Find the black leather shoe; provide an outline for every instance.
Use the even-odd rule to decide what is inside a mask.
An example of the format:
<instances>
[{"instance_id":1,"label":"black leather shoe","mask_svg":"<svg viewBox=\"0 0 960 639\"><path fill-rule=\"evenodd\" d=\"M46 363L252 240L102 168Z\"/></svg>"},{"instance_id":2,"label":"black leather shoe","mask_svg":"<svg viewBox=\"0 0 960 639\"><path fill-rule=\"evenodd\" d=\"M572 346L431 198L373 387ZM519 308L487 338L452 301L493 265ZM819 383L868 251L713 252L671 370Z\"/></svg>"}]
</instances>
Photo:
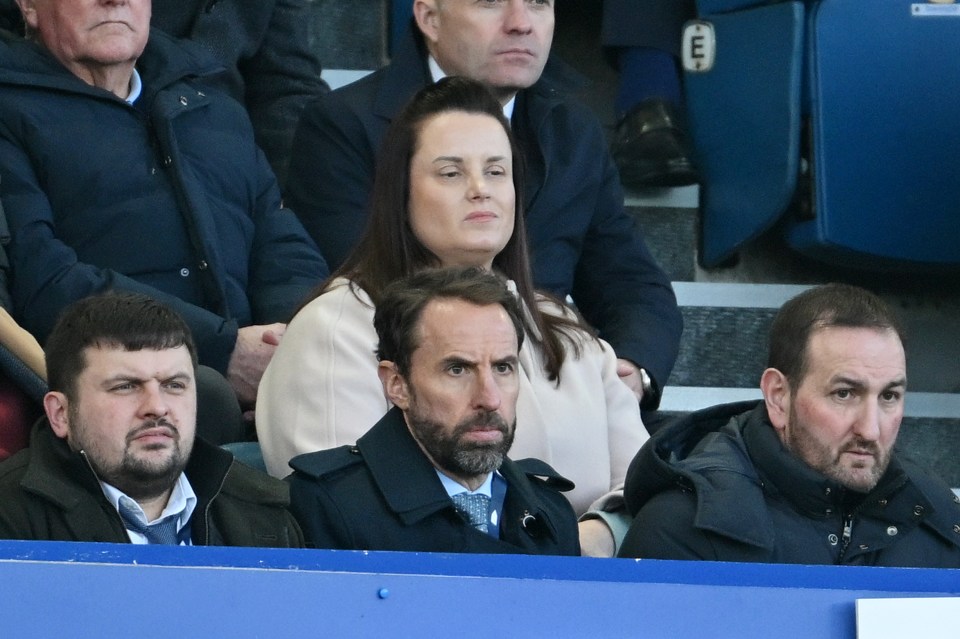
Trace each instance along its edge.
<instances>
[{"instance_id":1,"label":"black leather shoe","mask_svg":"<svg viewBox=\"0 0 960 639\"><path fill-rule=\"evenodd\" d=\"M689 144L677 108L664 100L648 99L633 107L618 124L611 148L614 159L619 168L622 182L627 188L664 187L682 186L698 183L699 176L689 154Z\"/></svg>"}]
</instances>

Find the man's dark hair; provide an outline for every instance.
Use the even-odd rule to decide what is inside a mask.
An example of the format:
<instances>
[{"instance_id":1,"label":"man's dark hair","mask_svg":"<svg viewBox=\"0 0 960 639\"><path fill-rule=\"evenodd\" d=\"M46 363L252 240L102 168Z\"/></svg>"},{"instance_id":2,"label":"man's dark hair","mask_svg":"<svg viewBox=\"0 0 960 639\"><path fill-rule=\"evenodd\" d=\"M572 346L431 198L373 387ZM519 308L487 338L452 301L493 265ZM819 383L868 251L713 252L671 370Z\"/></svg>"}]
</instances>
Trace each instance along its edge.
<instances>
[{"instance_id":1,"label":"man's dark hair","mask_svg":"<svg viewBox=\"0 0 960 639\"><path fill-rule=\"evenodd\" d=\"M855 286L837 283L832 283L812 288L787 301L778 312L771 326L768 355L768 368L775 368L784 374L793 388L799 386L807 371L807 348L811 334L817 330L830 327L857 328L868 328L880 331L890 330L895 332L903 344L904 340L901 324L889 306L875 294Z\"/></svg>"},{"instance_id":2,"label":"man's dark hair","mask_svg":"<svg viewBox=\"0 0 960 639\"><path fill-rule=\"evenodd\" d=\"M148 296L132 293L108 292L81 299L65 308L46 342L44 349L50 390L62 392L70 399L75 399L76 381L87 365L83 350L89 347L104 348L121 348L127 351L162 350L186 346L196 370L197 356L190 330L177 312Z\"/></svg>"},{"instance_id":3,"label":"man's dark hair","mask_svg":"<svg viewBox=\"0 0 960 639\"><path fill-rule=\"evenodd\" d=\"M520 308L515 294L510 291L502 278L490 272L475 268L446 268L424 270L396 281L385 288L375 311L374 324L379 340L377 355L379 360L393 361L401 375L408 378L412 354L419 345L419 324L423 310L429 302L440 299L451 299L460 300L479 306L499 305L503 307L512 321L517 336L518 348L522 345L524 337L523 322Z\"/></svg>"}]
</instances>

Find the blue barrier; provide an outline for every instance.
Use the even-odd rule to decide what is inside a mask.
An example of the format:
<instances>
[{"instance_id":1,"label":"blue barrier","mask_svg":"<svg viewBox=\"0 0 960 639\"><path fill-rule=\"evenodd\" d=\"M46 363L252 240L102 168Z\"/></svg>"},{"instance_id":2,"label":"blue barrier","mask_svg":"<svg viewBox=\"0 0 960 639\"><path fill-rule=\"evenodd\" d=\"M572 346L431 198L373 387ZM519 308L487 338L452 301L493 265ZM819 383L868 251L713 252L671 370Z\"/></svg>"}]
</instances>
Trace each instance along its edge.
<instances>
[{"instance_id":1,"label":"blue barrier","mask_svg":"<svg viewBox=\"0 0 960 639\"><path fill-rule=\"evenodd\" d=\"M1 541L0 546L0 582L4 590L0 634L11 637L116 637L435 636L480 637L494 632L527 637L705 637L855 638L855 600L861 598L956 596L960 593L960 570L896 569L515 556L446 555L442 554L222 548L180 548L102 544Z\"/></svg>"}]
</instances>

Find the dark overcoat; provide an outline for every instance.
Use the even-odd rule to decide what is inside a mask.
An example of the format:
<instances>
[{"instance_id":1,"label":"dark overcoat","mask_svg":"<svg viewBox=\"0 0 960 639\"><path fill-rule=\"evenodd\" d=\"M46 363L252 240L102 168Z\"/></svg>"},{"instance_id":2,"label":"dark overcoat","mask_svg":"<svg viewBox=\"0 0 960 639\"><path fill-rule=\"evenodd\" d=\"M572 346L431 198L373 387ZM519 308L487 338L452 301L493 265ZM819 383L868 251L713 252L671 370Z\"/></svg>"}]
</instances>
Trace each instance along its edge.
<instances>
[{"instance_id":1,"label":"dark overcoat","mask_svg":"<svg viewBox=\"0 0 960 639\"><path fill-rule=\"evenodd\" d=\"M292 510L302 526L308 545L319 548L463 553L579 555L578 527L574 510L558 490L573 487L546 463L531 459L515 462L505 459L499 471L508 484L498 538L474 529L457 513L434 468L407 429L401 410L393 408L354 445L297 456L289 462L294 471L290 477Z\"/></svg>"}]
</instances>

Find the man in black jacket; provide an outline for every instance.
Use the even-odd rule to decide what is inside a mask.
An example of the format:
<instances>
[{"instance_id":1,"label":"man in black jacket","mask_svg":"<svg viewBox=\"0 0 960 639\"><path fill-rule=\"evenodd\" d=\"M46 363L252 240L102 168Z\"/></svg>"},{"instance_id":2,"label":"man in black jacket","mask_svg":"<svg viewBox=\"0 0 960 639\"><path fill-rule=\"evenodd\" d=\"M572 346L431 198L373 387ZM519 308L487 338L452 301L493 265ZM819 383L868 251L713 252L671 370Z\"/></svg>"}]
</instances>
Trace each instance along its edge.
<instances>
[{"instance_id":1,"label":"man in black jacket","mask_svg":"<svg viewBox=\"0 0 960 639\"><path fill-rule=\"evenodd\" d=\"M333 268L340 265L356 244L365 226L377 151L392 119L418 90L446 75L461 75L483 83L499 98L525 156L525 181L523 197L535 285L560 297L570 295L585 318L616 351L621 377L641 400L643 409L655 409L677 356L683 321L668 277L654 261L633 218L624 210L624 195L598 117L571 95L580 83L561 61L550 55L554 23L554 2L507 1L494 3L453 0L417 0L413 4L415 20L388 67L321 98L305 107L292 149L286 198Z\"/></svg>"},{"instance_id":2,"label":"man in black jacket","mask_svg":"<svg viewBox=\"0 0 960 639\"><path fill-rule=\"evenodd\" d=\"M175 312L147 296L125 293L110 293L81 300L67 308L47 342L46 357L50 390L43 399L47 419L36 424L29 447L0 464L0 538L152 544L219 545L302 547L301 530L287 509L288 495L285 484L235 462L229 453L194 438L196 407L196 351L187 326Z\"/></svg>"},{"instance_id":3,"label":"man in black jacket","mask_svg":"<svg viewBox=\"0 0 960 639\"><path fill-rule=\"evenodd\" d=\"M374 320L379 339L379 373L386 395L395 406L354 445L302 455L292 459L291 496L293 510L304 529L308 544L320 548L489 553L579 554L578 529L573 509L559 491L573 486L545 463L533 459L515 463L505 456L513 440L518 381L518 354L524 328L516 299L499 277L471 269L429 270L389 286L378 303Z\"/></svg>"},{"instance_id":4,"label":"man in black jacket","mask_svg":"<svg viewBox=\"0 0 960 639\"><path fill-rule=\"evenodd\" d=\"M764 401L714 407L686 417L657 433L639 452L627 474L625 501L636 517L621 548L621 556L673 559L960 568L960 505L949 489L922 467L895 453L894 446L903 414L907 375L899 325L889 308L877 297L857 287L834 284L813 288L788 301L776 316L771 330L768 366L760 379Z\"/></svg>"}]
</instances>

